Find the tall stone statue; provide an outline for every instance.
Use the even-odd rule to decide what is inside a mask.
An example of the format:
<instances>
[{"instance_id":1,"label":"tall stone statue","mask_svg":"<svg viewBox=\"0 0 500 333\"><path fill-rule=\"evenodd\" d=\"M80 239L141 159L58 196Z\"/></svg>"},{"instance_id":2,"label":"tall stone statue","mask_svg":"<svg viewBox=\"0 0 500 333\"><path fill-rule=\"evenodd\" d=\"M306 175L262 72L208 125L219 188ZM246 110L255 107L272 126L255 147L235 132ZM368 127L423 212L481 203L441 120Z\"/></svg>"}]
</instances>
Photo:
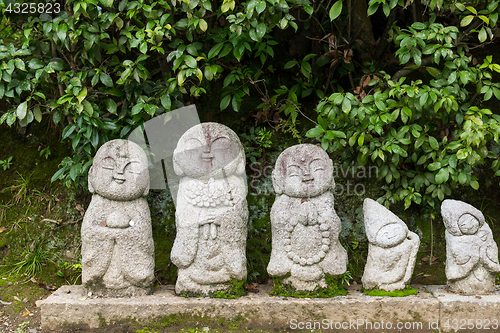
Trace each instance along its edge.
<instances>
[{"instance_id":1,"label":"tall stone statue","mask_svg":"<svg viewBox=\"0 0 500 333\"><path fill-rule=\"evenodd\" d=\"M149 208L145 197L149 190L149 179L147 158L143 150L135 143L125 140L112 140L103 145L97 152L88 175L89 189L93 194L91 202L85 214L81 229L82 239L82 281L87 290L97 295L114 297L137 296L151 294L154 280L154 247Z\"/></svg>"},{"instance_id":2,"label":"tall stone statue","mask_svg":"<svg viewBox=\"0 0 500 333\"><path fill-rule=\"evenodd\" d=\"M369 242L368 255L362 279L363 288L368 289L381 289L389 292L397 290L402 290L410 281L413 272L420 241L418 235L413 232L409 231L405 223L393 213L382 205L371 199L366 198L363 205L364 221L366 233Z\"/></svg>"},{"instance_id":3,"label":"tall stone statue","mask_svg":"<svg viewBox=\"0 0 500 333\"><path fill-rule=\"evenodd\" d=\"M178 268L178 276L175 289L177 294L206 295L229 288L231 279L244 280L247 274L245 253L248 217L248 209L246 200L247 188L245 169L245 154L238 137L230 128L218 123L202 123L191 128L183 134L178 143L173 156L174 172L181 177L177 194L176 213L176 237L171 254L171 260Z\"/></svg>"},{"instance_id":4,"label":"tall stone statue","mask_svg":"<svg viewBox=\"0 0 500 333\"><path fill-rule=\"evenodd\" d=\"M498 248L493 238L492 232L483 215L480 211L471 205L461 201L448 199L443 201L441 208L441 212L446 229L445 233L447 257L446 264L446 274L448 287L450 291L466 294L484 294L493 293L495 289L495 275L500 271L500 267L498 259Z\"/></svg>"},{"instance_id":5,"label":"tall stone statue","mask_svg":"<svg viewBox=\"0 0 500 333\"><path fill-rule=\"evenodd\" d=\"M272 174L273 184L276 194L276 198L271 211L272 239L272 250L270 262L267 268L268 273L274 277L284 277L289 274L281 283L292 285L298 291L311 291L318 287L326 288L325 274L333 276L341 275L346 271L347 263L347 254L338 239L341 229L341 222L334 209L334 199L331 191L335 185L333 177L333 163L324 150L316 145L308 144L301 144L290 147L282 152L278 158Z\"/></svg>"}]
</instances>

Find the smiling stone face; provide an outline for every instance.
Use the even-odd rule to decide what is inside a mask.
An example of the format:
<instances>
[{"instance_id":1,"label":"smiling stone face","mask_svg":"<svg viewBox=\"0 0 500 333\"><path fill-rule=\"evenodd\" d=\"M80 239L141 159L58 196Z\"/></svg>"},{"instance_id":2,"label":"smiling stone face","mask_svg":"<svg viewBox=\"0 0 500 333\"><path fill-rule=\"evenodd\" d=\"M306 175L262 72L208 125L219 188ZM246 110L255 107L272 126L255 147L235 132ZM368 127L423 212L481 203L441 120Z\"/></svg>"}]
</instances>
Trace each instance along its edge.
<instances>
[{"instance_id":1,"label":"smiling stone face","mask_svg":"<svg viewBox=\"0 0 500 333\"><path fill-rule=\"evenodd\" d=\"M408 232L402 225L397 222L389 224L384 226L378 231L376 240L378 245L382 247L392 247L399 244L403 242L406 237Z\"/></svg>"},{"instance_id":2,"label":"smiling stone face","mask_svg":"<svg viewBox=\"0 0 500 333\"><path fill-rule=\"evenodd\" d=\"M183 134L174 152L174 163L177 175L182 175L194 178L199 178L205 176L213 175L224 168L227 174L232 173L227 169L241 154L242 148L238 138L234 132L224 125L213 123L204 123L193 127Z\"/></svg>"},{"instance_id":3,"label":"smiling stone face","mask_svg":"<svg viewBox=\"0 0 500 333\"><path fill-rule=\"evenodd\" d=\"M143 150L136 144L130 141L124 140L112 140L103 145L96 154L93 165L89 172L89 188L92 193L96 193L106 198L114 200L132 200L147 194L149 187L149 179L147 159Z\"/></svg>"},{"instance_id":4,"label":"smiling stone face","mask_svg":"<svg viewBox=\"0 0 500 333\"><path fill-rule=\"evenodd\" d=\"M479 220L474 217L473 215L467 213L460 216L460 217L458 221L458 226L461 232L466 235L472 235L476 234L479 229L480 225L480 224Z\"/></svg>"},{"instance_id":5,"label":"smiling stone face","mask_svg":"<svg viewBox=\"0 0 500 333\"><path fill-rule=\"evenodd\" d=\"M283 152L279 157L276 163L276 168L273 172L273 182L275 189L278 194L284 193L289 196L294 197L313 197L323 193L331 187L333 183L333 166L332 162L324 150L317 146L309 144L303 144L290 147Z\"/></svg>"}]
</instances>

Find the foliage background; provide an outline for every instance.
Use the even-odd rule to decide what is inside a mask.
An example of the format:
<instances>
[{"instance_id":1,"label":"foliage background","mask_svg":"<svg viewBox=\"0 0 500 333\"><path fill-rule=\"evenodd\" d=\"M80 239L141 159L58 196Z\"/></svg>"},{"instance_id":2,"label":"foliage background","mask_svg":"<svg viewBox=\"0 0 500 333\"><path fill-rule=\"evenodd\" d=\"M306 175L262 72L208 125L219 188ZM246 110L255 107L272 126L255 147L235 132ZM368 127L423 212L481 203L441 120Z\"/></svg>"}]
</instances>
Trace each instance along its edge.
<instances>
[{"instance_id":1,"label":"foliage background","mask_svg":"<svg viewBox=\"0 0 500 333\"><path fill-rule=\"evenodd\" d=\"M336 207L343 223L342 240L350 255L350 270L357 281L361 277L367 246L362 223L361 205L364 197L378 198L401 214L413 230L418 230L423 239L419 260L426 270L417 268L414 275L422 281L443 283L444 245L440 241L439 204L446 197L462 198L482 209L497 209L496 195L500 163L498 152L500 82L498 59L498 1L396 1L375 0L317 1L301 0L201 1L99 0L61 2L63 11L50 14L15 14L15 2L1 0L2 16L0 38L0 98L3 107L0 122L11 129L5 135L22 137L29 149L38 149L28 160L39 163L31 168L50 170L49 178L27 181L31 169L21 168L22 153L12 159L13 168L5 171L4 213L0 225L6 228L0 235L0 248L7 248L3 262L9 266L23 261L38 248L33 241L10 243L19 235L40 233L39 250L49 253L40 260L52 268L48 258L63 266L55 266L54 279L79 278L70 265L79 263L78 224L61 226L55 234L41 233L53 220L78 221L77 203L85 209L89 195L66 196L61 184L68 186L71 193L86 190L86 175L95 151L107 140L126 137L136 127L156 116L188 104L196 104L202 121L217 121L232 127L241 136L247 154L250 191L248 200L251 213L248 248L249 280L266 281L270 247L269 211L273 201L270 179L264 176L284 148L300 142L317 142L330 153L338 170L356 170L360 167L377 166L376 179L342 172L336 180L339 185L364 184L367 191L361 196L336 193ZM175 270L168 259L175 232L170 194L155 191L148 199L152 208L159 282L174 282ZM59 198L52 203L61 210L48 212L38 206L20 213L15 205L18 186L24 182L27 191L16 203L23 203L38 192ZM72 238L72 256L65 258L60 237ZM427 276L436 252L440 269ZM16 154L6 145L1 160ZM18 223L29 217L40 225ZM489 218L494 230L497 218ZM27 244L27 254L19 248Z\"/></svg>"}]
</instances>

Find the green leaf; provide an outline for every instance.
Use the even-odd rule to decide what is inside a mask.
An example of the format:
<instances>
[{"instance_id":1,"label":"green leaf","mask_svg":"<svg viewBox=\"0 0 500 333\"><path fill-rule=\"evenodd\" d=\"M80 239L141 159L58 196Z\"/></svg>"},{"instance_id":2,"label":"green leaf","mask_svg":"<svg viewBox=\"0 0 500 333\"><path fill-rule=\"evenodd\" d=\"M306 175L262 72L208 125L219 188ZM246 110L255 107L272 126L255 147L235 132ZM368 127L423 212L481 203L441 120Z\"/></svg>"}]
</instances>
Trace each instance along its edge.
<instances>
[{"instance_id":1,"label":"green leaf","mask_svg":"<svg viewBox=\"0 0 500 333\"><path fill-rule=\"evenodd\" d=\"M84 100L87 95L87 89L88 88L84 87L77 96L76 96L80 104L83 100Z\"/></svg>"},{"instance_id":2,"label":"green leaf","mask_svg":"<svg viewBox=\"0 0 500 333\"><path fill-rule=\"evenodd\" d=\"M341 14L343 5L342 4L342 0L338 0L330 9L329 14L330 21L332 21L334 20Z\"/></svg>"},{"instance_id":3,"label":"green leaf","mask_svg":"<svg viewBox=\"0 0 500 333\"><path fill-rule=\"evenodd\" d=\"M187 65L191 68L197 68L197 62L195 58L189 55L186 55L185 57L185 61Z\"/></svg>"},{"instance_id":4,"label":"green leaf","mask_svg":"<svg viewBox=\"0 0 500 333\"><path fill-rule=\"evenodd\" d=\"M262 39L266 33L267 27L265 23L259 23L256 28L255 30L258 38L258 40Z\"/></svg>"},{"instance_id":5,"label":"green leaf","mask_svg":"<svg viewBox=\"0 0 500 333\"><path fill-rule=\"evenodd\" d=\"M486 41L487 37L487 34L484 26L479 32L478 34L478 38L481 43L485 41Z\"/></svg>"},{"instance_id":6,"label":"green leaf","mask_svg":"<svg viewBox=\"0 0 500 333\"><path fill-rule=\"evenodd\" d=\"M414 28L414 29L421 30L422 30L426 28L426 25L424 23L420 22L415 22L410 26Z\"/></svg>"},{"instance_id":7,"label":"green leaf","mask_svg":"<svg viewBox=\"0 0 500 333\"><path fill-rule=\"evenodd\" d=\"M117 106L114 100L108 98L104 101L105 103L105 104L107 111L113 114L116 114L117 110Z\"/></svg>"},{"instance_id":8,"label":"green leaf","mask_svg":"<svg viewBox=\"0 0 500 333\"><path fill-rule=\"evenodd\" d=\"M324 133L324 129L319 125L315 125L317 126L311 129L306 133L306 137L313 138L318 136L323 133Z\"/></svg>"},{"instance_id":9,"label":"green leaf","mask_svg":"<svg viewBox=\"0 0 500 333\"><path fill-rule=\"evenodd\" d=\"M215 46L211 48L208 54L208 59L212 59L214 57L218 55L224 45L224 42L222 42L215 45Z\"/></svg>"},{"instance_id":10,"label":"green leaf","mask_svg":"<svg viewBox=\"0 0 500 333\"><path fill-rule=\"evenodd\" d=\"M439 144L437 140L434 137L430 136L429 137L429 142L430 146L433 150L437 150L439 148Z\"/></svg>"},{"instance_id":11,"label":"green leaf","mask_svg":"<svg viewBox=\"0 0 500 333\"><path fill-rule=\"evenodd\" d=\"M64 42L68 30L68 26L64 23L63 23L59 25L58 25L56 29L57 35L60 40Z\"/></svg>"},{"instance_id":12,"label":"green leaf","mask_svg":"<svg viewBox=\"0 0 500 333\"><path fill-rule=\"evenodd\" d=\"M139 113L143 108L144 107L144 103L141 102L135 105L134 106L131 111L131 115L135 115Z\"/></svg>"},{"instance_id":13,"label":"green leaf","mask_svg":"<svg viewBox=\"0 0 500 333\"><path fill-rule=\"evenodd\" d=\"M101 72L100 75L100 79L103 84L109 87L112 87L113 85L113 81L109 75L103 72Z\"/></svg>"},{"instance_id":14,"label":"green leaf","mask_svg":"<svg viewBox=\"0 0 500 333\"><path fill-rule=\"evenodd\" d=\"M439 184L445 183L448 179L449 177L449 173L447 168L443 168L436 174L435 179L436 183Z\"/></svg>"},{"instance_id":15,"label":"green leaf","mask_svg":"<svg viewBox=\"0 0 500 333\"><path fill-rule=\"evenodd\" d=\"M470 182L470 185L473 189L478 190L479 186L479 182L478 184L477 180L474 180Z\"/></svg>"},{"instance_id":16,"label":"green leaf","mask_svg":"<svg viewBox=\"0 0 500 333\"><path fill-rule=\"evenodd\" d=\"M143 41L140 46L139 49L140 52L144 54L146 54L148 50L147 43L146 41Z\"/></svg>"},{"instance_id":17,"label":"green leaf","mask_svg":"<svg viewBox=\"0 0 500 333\"><path fill-rule=\"evenodd\" d=\"M84 108L89 114L91 117L93 114L93 108L90 102L86 100L83 101Z\"/></svg>"},{"instance_id":18,"label":"green leaf","mask_svg":"<svg viewBox=\"0 0 500 333\"><path fill-rule=\"evenodd\" d=\"M62 133L62 138L63 140L71 135L77 127L77 124L72 124L65 127Z\"/></svg>"},{"instance_id":19,"label":"green leaf","mask_svg":"<svg viewBox=\"0 0 500 333\"><path fill-rule=\"evenodd\" d=\"M467 180L467 177L465 172L463 171L461 171L458 176L458 180L460 184L465 184Z\"/></svg>"},{"instance_id":20,"label":"green leaf","mask_svg":"<svg viewBox=\"0 0 500 333\"><path fill-rule=\"evenodd\" d=\"M59 111L55 111L53 114L53 120L54 124L58 124L61 119L61 115Z\"/></svg>"},{"instance_id":21,"label":"green leaf","mask_svg":"<svg viewBox=\"0 0 500 333\"><path fill-rule=\"evenodd\" d=\"M468 15L466 16L461 20L460 25L462 27L464 27L470 24L474 18L474 16L472 15Z\"/></svg>"},{"instance_id":22,"label":"green leaf","mask_svg":"<svg viewBox=\"0 0 500 333\"><path fill-rule=\"evenodd\" d=\"M428 165L428 169L431 171L433 171L437 170L441 168L441 163L439 162L436 162L432 163Z\"/></svg>"},{"instance_id":23,"label":"green leaf","mask_svg":"<svg viewBox=\"0 0 500 333\"><path fill-rule=\"evenodd\" d=\"M330 130L326 132L326 134L327 138L333 141L336 137L342 138L346 138L346 134L341 131L331 130Z\"/></svg>"},{"instance_id":24,"label":"green leaf","mask_svg":"<svg viewBox=\"0 0 500 333\"><path fill-rule=\"evenodd\" d=\"M42 114L40 108L40 106L38 105L36 105L33 110L33 113L36 120L40 123L42 119Z\"/></svg>"},{"instance_id":25,"label":"green leaf","mask_svg":"<svg viewBox=\"0 0 500 333\"><path fill-rule=\"evenodd\" d=\"M198 24L200 29L204 32L208 29L208 25L206 21L204 19L200 19L199 24Z\"/></svg>"},{"instance_id":26,"label":"green leaf","mask_svg":"<svg viewBox=\"0 0 500 333\"><path fill-rule=\"evenodd\" d=\"M25 65L23 61L24 60L22 60L18 58L14 59L15 68L16 67L21 70L25 71L26 70Z\"/></svg>"},{"instance_id":27,"label":"green leaf","mask_svg":"<svg viewBox=\"0 0 500 333\"><path fill-rule=\"evenodd\" d=\"M171 109L171 100L169 95L165 94L161 96L161 103L164 108L168 111Z\"/></svg>"},{"instance_id":28,"label":"green leaf","mask_svg":"<svg viewBox=\"0 0 500 333\"><path fill-rule=\"evenodd\" d=\"M44 67L44 63L41 60L34 58L30 60L28 64L28 67L32 69L39 69L43 67Z\"/></svg>"},{"instance_id":29,"label":"green leaf","mask_svg":"<svg viewBox=\"0 0 500 333\"><path fill-rule=\"evenodd\" d=\"M16 114L17 118L21 120L22 118L23 120L26 115L27 109L27 101L26 101L22 103L17 107Z\"/></svg>"},{"instance_id":30,"label":"green leaf","mask_svg":"<svg viewBox=\"0 0 500 333\"><path fill-rule=\"evenodd\" d=\"M258 14L261 14L266 8L266 2L264 1L258 1L256 6L256 10Z\"/></svg>"},{"instance_id":31,"label":"green leaf","mask_svg":"<svg viewBox=\"0 0 500 333\"><path fill-rule=\"evenodd\" d=\"M220 109L223 110L227 108L231 100L231 95L229 94L227 95L221 100L220 105Z\"/></svg>"}]
</instances>

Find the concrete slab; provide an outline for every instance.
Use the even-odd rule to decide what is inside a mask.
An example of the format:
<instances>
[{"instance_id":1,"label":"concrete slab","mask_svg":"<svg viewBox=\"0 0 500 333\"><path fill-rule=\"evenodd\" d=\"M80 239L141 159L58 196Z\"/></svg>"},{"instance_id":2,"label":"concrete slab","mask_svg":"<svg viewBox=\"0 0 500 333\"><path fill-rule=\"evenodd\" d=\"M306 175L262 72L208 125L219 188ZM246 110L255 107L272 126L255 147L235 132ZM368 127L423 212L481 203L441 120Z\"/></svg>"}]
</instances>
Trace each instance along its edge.
<instances>
[{"instance_id":1,"label":"concrete slab","mask_svg":"<svg viewBox=\"0 0 500 333\"><path fill-rule=\"evenodd\" d=\"M95 328L112 323L117 323L133 319L142 322L157 322L162 318L174 315L181 315L185 318L213 318L217 320L221 318L229 319L234 318L244 322L243 326L293 330L298 329L344 330L370 332L377 332L395 330L406 331L410 329L421 332L432 332L438 324L440 312L440 301L420 286L419 294L400 298L392 297L370 297L359 292L360 285L351 287L347 296L323 299L301 299L270 296L271 286L259 286L260 292L235 299L195 298L187 298L175 296L173 286L162 286L156 289L153 295L133 298L95 298L84 295L83 286L63 286L41 303L42 328L53 330L63 327L67 328L73 326Z\"/></svg>"},{"instance_id":2,"label":"concrete slab","mask_svg":"<svg viewBox=\"0 0 500 333\"><path fill-rule=\"evenodd\" d=\"M496 286L496 291L494 295L463 296L463 295L447 292L444 286L425 286L428 291L432 292L440 304L440 312L439 316L440 322L440 329L445 332L457 332L455 331L478 332L482 331L486 332L500 331L500 296L499 292L500 286Z\"/></svg>"}]
</instances>

